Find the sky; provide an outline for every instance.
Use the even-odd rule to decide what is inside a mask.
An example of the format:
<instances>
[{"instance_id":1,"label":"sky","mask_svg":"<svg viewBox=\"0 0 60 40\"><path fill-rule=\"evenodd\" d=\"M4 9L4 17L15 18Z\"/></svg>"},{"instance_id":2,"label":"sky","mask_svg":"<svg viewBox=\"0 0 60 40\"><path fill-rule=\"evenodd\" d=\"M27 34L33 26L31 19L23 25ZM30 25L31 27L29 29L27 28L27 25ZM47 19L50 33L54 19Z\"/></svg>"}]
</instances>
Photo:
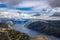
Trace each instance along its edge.
<instances>
[{"instance_id":1,"label":"sky","mask_svg":"<svg viewBox=\"0 0 60 40\"><path fill-rule=\"evenodd\" d=\"M13 12L18 12L19 13L20 12L20 13L28 13L28 14L41 14L42 15L50 16L54 14L51 12L52 11L52 8L59 7L59 3L60 1L58 3L55 3L56 0L0 0L0 12L11 12L12 14ZM54 4L55 3L55 4ZM56 4L56 5L55 4ZM3 13L4 14L4 13Z\"/></svg>"},{"instance_id":2,"label":"sky","mask_svg":"<svg viewBox=\"0 0 60 40\"><path fill-rule=\"evenodd\" d=\"M13 9L25 11L35 11L33 12L37 11L35 12L45 11L49 11L47 10L51 9L51 7L47 1L41 0L0 0L0 8L4 8Z\"/></svg>"}]
</instances>

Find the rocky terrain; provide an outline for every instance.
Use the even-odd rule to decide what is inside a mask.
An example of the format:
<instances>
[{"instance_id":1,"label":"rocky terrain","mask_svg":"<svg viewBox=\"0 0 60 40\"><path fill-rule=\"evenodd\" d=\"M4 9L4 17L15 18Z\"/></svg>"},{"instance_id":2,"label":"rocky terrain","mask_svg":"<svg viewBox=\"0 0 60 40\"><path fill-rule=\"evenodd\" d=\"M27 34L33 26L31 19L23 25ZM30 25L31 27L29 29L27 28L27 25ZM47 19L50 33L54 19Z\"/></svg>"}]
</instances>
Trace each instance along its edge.
<instances>
[{"instance_id":1,"label":"rocky terrain","mask_svg":"<svg viewBox=\"0 0 60 40\"><path fill-rule=\"evenodd\" d=\"M8 30L7 32L10 39L13 40L30 40L30 38L27 34L19 32L20 31L12 30Z\"/></svg>"},{"instance_id":2,"label":"rocky terrain","mask_svg":"<svg viewBox=\"0 0 60 40\"><path fill-rule=\"evenodd\" d=\"M60 21L56 20L55 21L53 20L49 21L51 20L47 21L40 21L32 22L27 25L27 29L28 28L32 30L37 31L43 34L52 35L56 37L59 37L60 39Z\"/></svg>"},{"instance_id":3,"label":"rocky terrain","mask_svg":"<svg viewBox=\"0 0 60 40\"><path fill-rule=\"evenodd\" d=\"M19 31L14 30L10 29L12 30L7 30L4 32L0 32L0 40L30 40L30 38L27 34L19 32Z\"/></svg>"}]
</instances>

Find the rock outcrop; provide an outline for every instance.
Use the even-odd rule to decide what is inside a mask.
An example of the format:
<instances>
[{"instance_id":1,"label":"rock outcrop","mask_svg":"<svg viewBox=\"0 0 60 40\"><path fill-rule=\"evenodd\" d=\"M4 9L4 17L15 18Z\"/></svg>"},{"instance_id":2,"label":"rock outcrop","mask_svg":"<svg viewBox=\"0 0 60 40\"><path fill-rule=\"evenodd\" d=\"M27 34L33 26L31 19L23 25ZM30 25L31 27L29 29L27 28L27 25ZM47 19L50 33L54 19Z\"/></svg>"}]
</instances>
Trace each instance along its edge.
<instances>
[{"instance_id":1,"label":"rock outcrop","mask_svg":"<svg viewBox=\"0 0 60 40\"><path fill-rule=\"evenodd\" d=\"M43 34L52 35L60 38L60 21L58 20L53 20L43 21L39 21L41 20L36 21L32 20L35 22L31 22L29 23L28 21L27 26L25 24L26 27L32 30L39 32Z\"/></svg>"}]
</instances>

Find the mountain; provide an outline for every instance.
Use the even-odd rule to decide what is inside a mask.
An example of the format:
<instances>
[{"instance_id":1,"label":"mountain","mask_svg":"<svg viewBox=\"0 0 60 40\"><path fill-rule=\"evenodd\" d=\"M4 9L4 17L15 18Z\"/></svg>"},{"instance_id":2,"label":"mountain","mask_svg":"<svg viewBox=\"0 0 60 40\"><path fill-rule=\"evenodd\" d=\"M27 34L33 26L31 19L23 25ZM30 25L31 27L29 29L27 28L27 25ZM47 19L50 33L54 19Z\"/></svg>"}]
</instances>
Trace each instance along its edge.
<instances>
[{"instance_id":1,"label":"mountain","mask_svg":"<svg viewBox=\"0 0 60 40\"><path fill-rule=\"evenodd\" d=\"M42 20L44 21L37 20L39 21L32 22L28 23L30 22L27 23L26 27L32 30L39 32L43 34L52 35L58 37L60 37L60 20L48 20L46 21Z\"/></svg>"}]
</instances>

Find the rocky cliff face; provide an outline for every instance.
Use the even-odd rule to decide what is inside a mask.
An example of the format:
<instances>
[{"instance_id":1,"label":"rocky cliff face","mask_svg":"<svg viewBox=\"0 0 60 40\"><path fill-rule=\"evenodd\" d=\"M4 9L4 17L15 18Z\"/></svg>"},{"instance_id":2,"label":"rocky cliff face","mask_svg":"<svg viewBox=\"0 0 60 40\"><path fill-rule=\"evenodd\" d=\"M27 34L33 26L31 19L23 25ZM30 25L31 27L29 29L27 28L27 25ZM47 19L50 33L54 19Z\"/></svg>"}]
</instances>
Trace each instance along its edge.
<instances>
[{"instance_id":1,"label":"rocky cliff face","mask_svg":"<svg viewBox=\"0 0 60 40\"><path fill-rule=\"evenodd\" d=\"M41 22L42 21L31 22L31 23L27 25L27 28L37 31L43 34L52 35L57 36L55 37L60 37L60 21L56 20L55 21L53 20L49 21L51 20L44 22L45 21Z\"/></svg>"}]
</instances>

